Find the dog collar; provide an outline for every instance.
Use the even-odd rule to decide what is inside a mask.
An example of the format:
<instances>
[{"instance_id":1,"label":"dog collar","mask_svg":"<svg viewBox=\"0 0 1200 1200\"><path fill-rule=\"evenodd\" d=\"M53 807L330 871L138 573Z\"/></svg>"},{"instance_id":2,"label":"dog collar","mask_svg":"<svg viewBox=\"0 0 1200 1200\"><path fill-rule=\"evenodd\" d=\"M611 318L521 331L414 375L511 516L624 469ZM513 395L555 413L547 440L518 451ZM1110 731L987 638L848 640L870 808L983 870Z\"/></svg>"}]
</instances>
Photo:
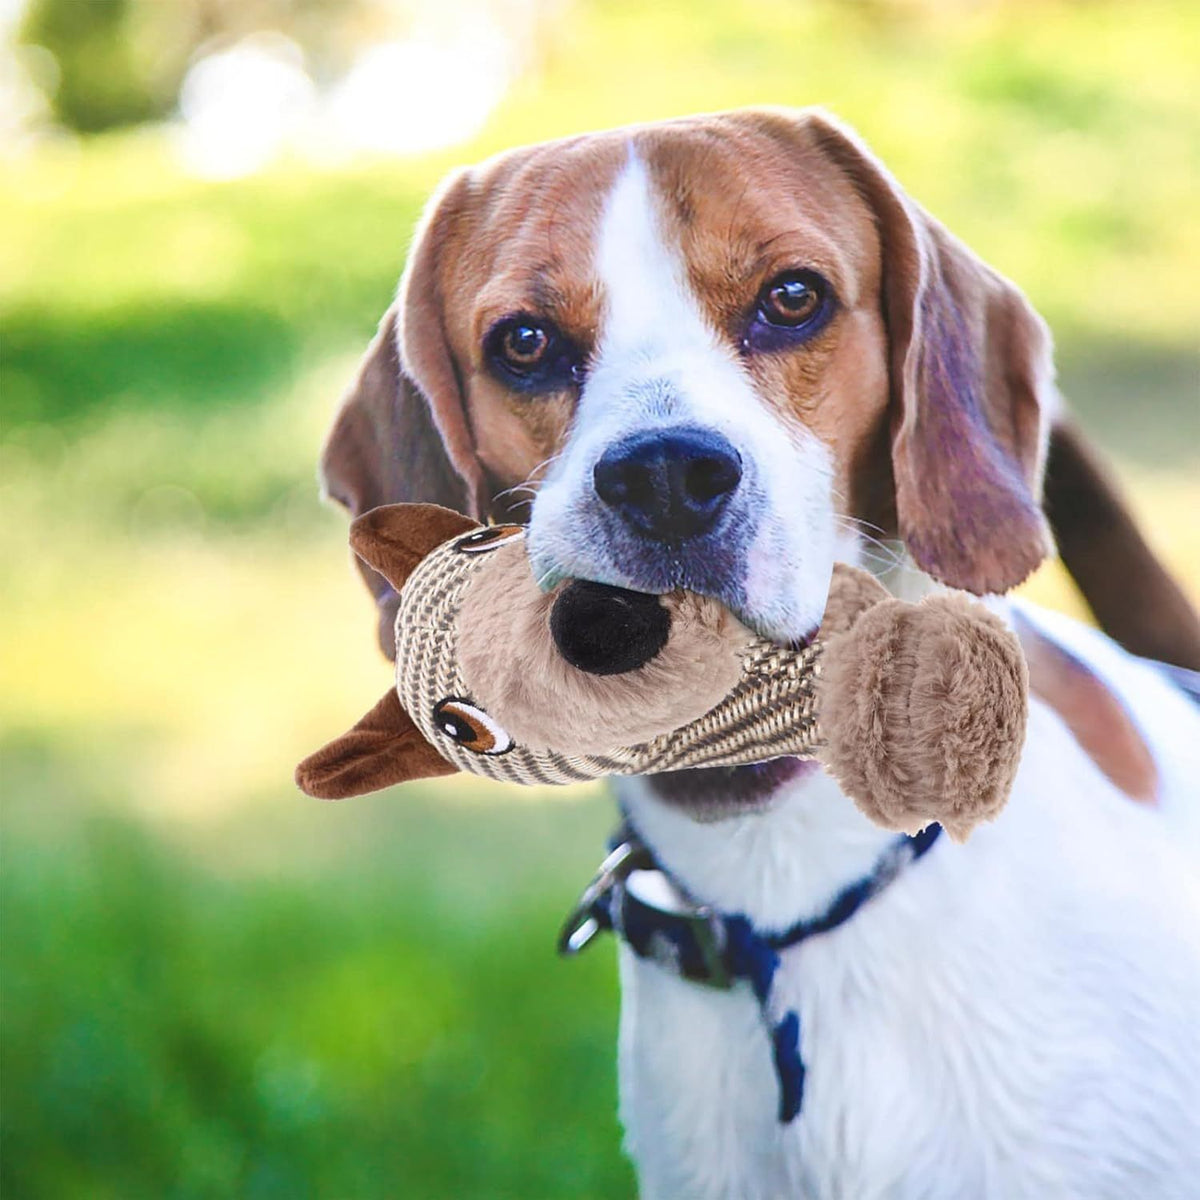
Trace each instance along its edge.
<instances>
[{"instance_id":1,"label":"dog collar","mask_svg":"<svg viewBox=\"0 0 1200 1200\"><path fill-rule=\"evenodd\" d=\"M774 1063L780 1087L779 1121L786 1124L796 1118L802 1108L805 1068L800 1049L799 1012L779 1005L772 991L782 952L843 925L866 903L881 893L907 865L922 857L940 837L942 827L934 822L915 836L902 835L889 844L868 874L844 887L823 912L779 932L759 932L744 914L725 914L695 901L658 862L627 820L610 842L611 850L562 927L558 944L559 954L569 957L581 952L600 932L615 931L640 958L651 960L674 975L705 986L728 990L741 980L750 983L772 1043Z\"/></svg>"}]
</instances>

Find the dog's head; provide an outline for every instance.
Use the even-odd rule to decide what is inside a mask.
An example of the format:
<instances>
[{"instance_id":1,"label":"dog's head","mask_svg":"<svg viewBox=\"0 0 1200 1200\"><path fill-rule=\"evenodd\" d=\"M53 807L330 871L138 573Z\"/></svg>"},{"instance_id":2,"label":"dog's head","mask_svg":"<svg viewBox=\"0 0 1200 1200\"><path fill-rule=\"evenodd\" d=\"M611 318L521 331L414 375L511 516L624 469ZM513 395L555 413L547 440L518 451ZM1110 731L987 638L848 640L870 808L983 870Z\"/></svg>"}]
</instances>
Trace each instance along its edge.
<instances>
[{"instance_id":1,"label":"dog's head","mask_svg":"<svg viewBox=\"0 0 1200 1200\"><path fill-rule=\"evenodd\" d=\"M1050 546L1038 495L1052 378L1047 331L1022 296L916 206L854 136L820 113L764 110L691 118L576 138L512 152L453 176L430 203L397 297L331 433L322 464L328 492L356 513L396 500L432 500L482 516L528 520L530 555L542 587L570 576L652 593L685 588L719 598L755 628L779 639L806 637L821 618L839 531L861 521L902 537L918 566L950 585L981 593L1008 589L1032 571ZM383 644L390 653L394 591L373 573L368 576L384 611Z\"/></svg>"}]
</instances>

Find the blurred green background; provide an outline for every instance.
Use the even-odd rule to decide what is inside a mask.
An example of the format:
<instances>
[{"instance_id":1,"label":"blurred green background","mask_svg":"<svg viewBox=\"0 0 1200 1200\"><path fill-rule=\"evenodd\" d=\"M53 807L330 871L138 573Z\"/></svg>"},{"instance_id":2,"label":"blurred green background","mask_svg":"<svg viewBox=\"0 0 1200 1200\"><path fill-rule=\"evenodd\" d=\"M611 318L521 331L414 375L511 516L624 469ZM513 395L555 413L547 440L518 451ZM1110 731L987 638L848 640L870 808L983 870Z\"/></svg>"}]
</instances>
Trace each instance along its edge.
<instances>
[{"instance_id":1,"label":"blurred green background","mask_svg":"<svg viewBox=\"0 0 1200 1200\"><path fill-rule=\"evenodd\" d=\"M746 0L411 3L233 0L5 0L0 182L0 783L3 787L1 1188L6 1199L72 1197L572 1197L632 1195L615 1117L616 984L610 946L568 965L551 954L558 919L595 864L612 815L600 790L534 794L454 780L330 807L297 795L291 765L377 698L389 675L373 649L369 605L348 565L343 517L318 504L313 463L338 395L392 293L421 201L445 169L505 146L599 126L749 103L825 104L858 127L920 200L1028 292L1055 329L1065 393L1116 464L1157 547L1200 594L1200 90L1200 8L1196 4ZM1059 568L1047 566L1028 587L1047 603L1079 611Z\"/></svg>"}]
</instances>

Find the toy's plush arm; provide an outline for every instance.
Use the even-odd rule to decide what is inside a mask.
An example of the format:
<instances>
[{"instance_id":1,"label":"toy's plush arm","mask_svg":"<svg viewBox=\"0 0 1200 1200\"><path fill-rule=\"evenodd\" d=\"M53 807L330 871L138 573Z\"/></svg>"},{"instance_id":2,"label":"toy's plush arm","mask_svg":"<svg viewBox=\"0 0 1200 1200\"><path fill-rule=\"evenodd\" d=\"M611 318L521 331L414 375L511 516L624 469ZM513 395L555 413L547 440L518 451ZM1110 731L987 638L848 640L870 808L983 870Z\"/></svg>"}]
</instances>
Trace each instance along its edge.
<instances>
[{"instance_id":1,"label":"toy's plush arm","mask_svg":"<svg viewBox=\"0 0 1200 1200\"><path fill-rule=\"evenodd\" d=\"M847 608L858 616L824 625L818 717L825 744L819 757L859 807L877 824L911 833L936 820L957 840L963 840L978 823L996 816L1009 796L1023 745L1027 715L1027 666L1016 638L994 614L961 593L938 594L913 605L890 598L862 606L871 589L856 595L850 582L836 577L834 595L852 598Z\"/></svg>"}]
</instances>

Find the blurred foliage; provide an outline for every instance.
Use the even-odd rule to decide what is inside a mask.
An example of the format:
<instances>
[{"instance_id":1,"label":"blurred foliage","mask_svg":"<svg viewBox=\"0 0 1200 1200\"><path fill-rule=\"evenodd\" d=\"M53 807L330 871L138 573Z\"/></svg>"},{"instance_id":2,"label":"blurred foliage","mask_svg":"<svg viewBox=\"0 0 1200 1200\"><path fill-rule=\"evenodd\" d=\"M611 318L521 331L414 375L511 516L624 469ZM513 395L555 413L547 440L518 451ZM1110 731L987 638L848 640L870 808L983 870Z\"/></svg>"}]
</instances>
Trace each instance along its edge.
<instances>
[{"instance_id":1,"label":"blurred foliage","mask_svg":"<svg viewBox=\"0 0 1200 1200\"><path fill-rule=\"evenodd\" d=\"M1200 595L1200 289L1200 93L1200 9L1189 3L869 4L604 1L565 9L538 59L475 144L419 160L361 162L333 170L291 160L239 182L207 183L183 175L170 136L157 128L46 142L6 164L0 191L0 782L4 793L0 1188L6 1198L274 1196L567 1197L629 1194L614 1116L615 984L609 947L570 967L551 959L554 925L599 855L609 812L596 795L529 796L460 780L330 808L294 795L290 765L372 704L389 678L373 651L369 605L349 566L343 519L317 502L315 453L341 388L391 296L422 200L447 167L520 142L626 121L749 103L824 103L858 126L918 199L1027 291L1057 331L1064 388L1088 428L1113 454L1151 537ZM1049 565L1030 586L1038 598L1079 611L1061 572Z\"/></svg>"},{"instance_id":2,"label":"blurred foliage","mask_svg":"<svg viewBox=\"0 0 1200 1200\"><path fill-rule=\"evenodd\" d=\"M55 117L67 127L86 133L136 123L167 114L174 102L187 60L187 46L178 42L167 52L147 53L137 11L148 7L129 0L31 0L21 32L23 41L51 53L57 71L47 96Z\"/></svg>"},{"instance_id":3,"label":"blurred foliage","mask_svg":"<svg viewBox=\"0 0 1200 1200\"><path fill-rule=\"evenodd\" d=\"M256 32L284 30L306 55L318 74L344 68L355 44L404 17L405 5L366 0L169 0L28 0L18 39L50 54L56 69L53 78L44 81L52 114L67 128L84 133L93 133L167 116L174 109L186 69L196 53Z\"/></svg>"},{"instance_id":4,"label":"blurred foliage","mask_svg":"<svg viewBox=\"0 0 1200 1200\"><path fill-rule=\"evenodd\" d=\"M352 344L372 328L394 287L406 240L432 176L379 168L324 175L295 169L229 184L192 181L175 171L160 138L144 137L48 149L24 170L17 190L0 199L0 212L30 232L0 250L6 408L15 419L60 422L101 408L140 407L203 409L260 398L286 380L302 349L307 363Z\"/></svg>"}]
</instances>

